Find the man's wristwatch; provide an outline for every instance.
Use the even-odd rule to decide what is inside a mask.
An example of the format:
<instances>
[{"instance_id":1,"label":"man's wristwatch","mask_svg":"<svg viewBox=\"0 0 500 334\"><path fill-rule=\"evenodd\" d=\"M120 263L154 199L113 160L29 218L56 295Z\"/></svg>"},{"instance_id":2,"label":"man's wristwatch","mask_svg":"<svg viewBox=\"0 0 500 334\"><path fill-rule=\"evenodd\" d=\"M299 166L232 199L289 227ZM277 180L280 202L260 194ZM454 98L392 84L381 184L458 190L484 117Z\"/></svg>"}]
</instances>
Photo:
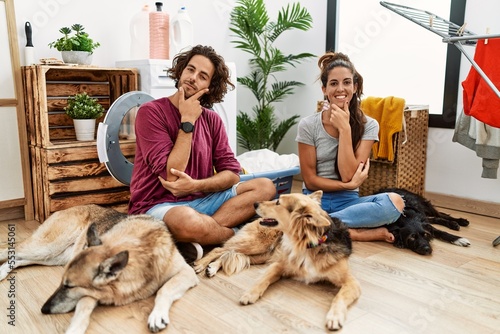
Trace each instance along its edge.
<instances>
[{"instance_id":1,"label":"man's wristwatch","mask_svg":"<svg viewBox=\"0 0 500 334\"><path fill-rule=\"evenodd\" d=\"M184 131L186 133L190 133L194 131L194 125L190 122L181 122L180 127L180 129Z\"/></svg>"}]
</instances>

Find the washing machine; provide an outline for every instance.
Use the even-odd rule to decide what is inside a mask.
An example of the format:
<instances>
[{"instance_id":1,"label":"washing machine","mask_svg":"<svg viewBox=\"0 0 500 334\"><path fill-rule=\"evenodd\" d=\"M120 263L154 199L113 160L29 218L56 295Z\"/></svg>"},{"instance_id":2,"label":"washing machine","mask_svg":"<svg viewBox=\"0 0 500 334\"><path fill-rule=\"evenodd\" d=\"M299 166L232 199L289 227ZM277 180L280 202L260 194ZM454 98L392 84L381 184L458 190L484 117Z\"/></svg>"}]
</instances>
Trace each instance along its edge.
<instances>
[{"instance_id":1,"label":"washing machine","mask_svg":"<svg viewBox=\"0 0 500 334\"><path fill-rule=\"evenodd\" d=\"M155 99L172 95L176 90L174 81L167 76L167 69L171 67L171 60L153 59L121 61L116 62L116 67L137 68L140 76L139 85L140 91L129 92L116 99L110 107L103 122L98 125L97 138L97 149L100 162L104 163L112 176L121 183L129 186L133 168L133 162L127 159L121 149L120 143L135 141L135 134L134 130L135 116L141 104ZM236 117L237 109L236 88L226 94L223 102L214 104L213 108L221 117L226 129L230 147L236 153L237 142L236 137ZM230 71L232 81L236 86L236 67L234 63L226 63Z\"/></svg>"}]
</instances>

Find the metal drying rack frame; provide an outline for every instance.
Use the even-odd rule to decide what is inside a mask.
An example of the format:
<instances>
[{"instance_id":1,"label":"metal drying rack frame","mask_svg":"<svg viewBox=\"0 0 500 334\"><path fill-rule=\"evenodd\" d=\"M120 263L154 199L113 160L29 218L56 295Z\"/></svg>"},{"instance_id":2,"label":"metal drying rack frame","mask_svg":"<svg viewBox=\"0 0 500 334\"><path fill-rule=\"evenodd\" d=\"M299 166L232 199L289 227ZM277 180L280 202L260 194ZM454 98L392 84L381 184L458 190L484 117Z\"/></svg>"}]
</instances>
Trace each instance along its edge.
<instances>
[{"instance_id":1,"label":"metal drying rack frame","mask_svg":"<svg viewBox=\"0 0 500 334\"><path fill-rule=\"evenodd\" d=\"M430 12L396 4L381 1L380 4L392 11L423 27L428 30L437 34L443 38L443 42L455 45L465 56L470 61L472 65L500 99L500 91L469 54L463 49L463 44L470 45L475 45L479 39L487 39L500 38L500 34L493 34L477 35L470 31L465 29L465 24L461 26L440 17Z\"/></svg>"},{"instance_id":2,"label":"metal drying rack frame","mask_svg":"<svg viewBox=\"0 0 500 334\"><path fill-rule=\"evenodd\" d=\"M500 38L500 34L495 34L477 35L470 31L465 29L465 24L461 26L446 20L430 12L382 1L379 3L383 6L417 24L437 34L443 38L443 42L455 45L466 57L470 61L472 65L500 99L500 92L498 89L475 61L465 50L462 44L471 45L475 45L479 39ZM494 247L500 244L500 235L492 243Z\"/></svg>"}]
</instances>

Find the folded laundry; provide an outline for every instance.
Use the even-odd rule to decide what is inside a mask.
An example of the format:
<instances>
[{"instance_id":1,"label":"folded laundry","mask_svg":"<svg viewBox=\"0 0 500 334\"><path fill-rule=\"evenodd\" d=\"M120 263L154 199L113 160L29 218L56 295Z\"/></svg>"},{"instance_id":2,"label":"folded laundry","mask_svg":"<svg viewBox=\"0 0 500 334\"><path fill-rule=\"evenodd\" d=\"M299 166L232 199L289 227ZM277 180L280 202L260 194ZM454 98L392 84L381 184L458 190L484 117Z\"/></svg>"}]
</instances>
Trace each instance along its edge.
<instances>
[{"instance_id":1,"label":"folded laundry","mask_svg":"<svg viewBox=\"0 0 500 334\"><path fill-rule=\"evenodd\" d=\"M246 173L254 173L287 169L297 166L299 166L299 159L297 154L283 154L281 155L268 149L261 149L246 152L236 157L242 167Z\"/></svg>"}]
</instances>

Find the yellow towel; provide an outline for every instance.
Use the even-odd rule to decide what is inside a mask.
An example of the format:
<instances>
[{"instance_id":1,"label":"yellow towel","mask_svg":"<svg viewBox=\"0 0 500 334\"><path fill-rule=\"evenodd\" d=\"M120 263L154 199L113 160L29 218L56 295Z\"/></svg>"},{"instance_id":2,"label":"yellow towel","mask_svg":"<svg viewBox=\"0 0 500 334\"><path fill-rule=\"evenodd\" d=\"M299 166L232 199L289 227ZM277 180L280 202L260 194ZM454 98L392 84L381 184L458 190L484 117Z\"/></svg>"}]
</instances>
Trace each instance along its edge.
<instances>
[{"instance_id":1,"label":"yellow towel","mask_svg":"<svg viewBox=\"0 0 500 334\"><path fill-rule=\"evenodd\" d=\"M391 162L394 161L394 154L393 135L402 130L403 118L403 113L405 106L405 99L393 96L383 98L379 97L368 97L361 101L361 108L365 114L377 120L380 126L379 135L379 142L374 144L372 150L372 159L386 159Z\"/></svg>"}]
</instances>

